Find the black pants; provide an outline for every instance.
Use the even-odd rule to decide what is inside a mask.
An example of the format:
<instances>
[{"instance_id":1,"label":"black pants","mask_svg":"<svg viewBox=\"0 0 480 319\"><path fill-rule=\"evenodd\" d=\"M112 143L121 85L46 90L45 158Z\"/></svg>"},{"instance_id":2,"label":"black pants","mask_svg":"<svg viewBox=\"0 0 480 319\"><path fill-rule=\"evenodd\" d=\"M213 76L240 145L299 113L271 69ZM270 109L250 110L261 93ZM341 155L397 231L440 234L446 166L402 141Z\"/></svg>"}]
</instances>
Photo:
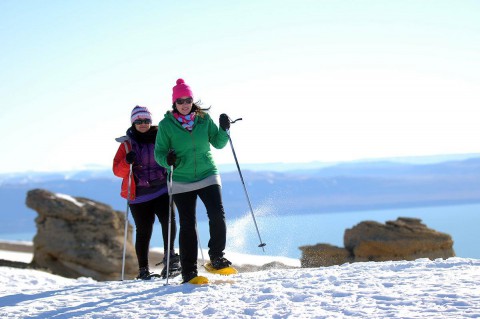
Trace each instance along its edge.
<instances>
[{"instance_id":1,"label":"black pants","mask_svg":"<svg viewBox=\"0 0 480 319\"><path fill-rule=\"evenodd\" d=\"M221 194L221 189L220 185L213 185L198 190L172 195L178 210L180 225L179 241L180 249L180 254L182 269L182 273L187 274L193 271L197 271L198 247L196 223L196 207L197 195L205 205L209 221L210 239L208 243L210 259L223 256L226 243L226 229L225 214Z\"/></svg>"},{"instance_id":2,"label":"black pants","mask_svg":"<svg viewBox=\"0 0 480 319\"><path fill-rule=\"evenodd\" d=\"M167 193L150 201L142 203L129 205L136 227L136 235L135 248L139 267L148 267L148 257L149 247L156 215L161 225L164 248L164 252L167 252L168 243L169 197ZM172 214L171 221L171 230L170 251L174 252L174 240L176 236L176 229L175 214Z\"/></svg>"}]
</instances>

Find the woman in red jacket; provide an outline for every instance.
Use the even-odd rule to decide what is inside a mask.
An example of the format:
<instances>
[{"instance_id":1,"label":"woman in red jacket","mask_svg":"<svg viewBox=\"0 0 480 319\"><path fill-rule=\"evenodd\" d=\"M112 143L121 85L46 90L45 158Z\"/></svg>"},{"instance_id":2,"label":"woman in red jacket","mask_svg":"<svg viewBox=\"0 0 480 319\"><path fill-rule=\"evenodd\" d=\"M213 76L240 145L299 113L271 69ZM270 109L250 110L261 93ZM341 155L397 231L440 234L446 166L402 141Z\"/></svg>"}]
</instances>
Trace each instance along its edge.
<instances>
[{"instance_id":1,"label":"woman in red jacket","mask_svg":"<svg viewBox=\"0 0 480 319\"><path fill-rule=\"evenodd\" d=\"M148 260L149 247L156 215L161 224L164 244L164 257L163 262L165 266L160 275L166 279L166 259L168 248L169 204L166 170L157 164L154 158L154 148L158 127L152 125L151 114L147 107L137 106L131 112L131 121L132 125L127 131L127 135L115 140L121 143L113 160L113 171L116 176L123 178L121 196L127 199L136 227L136 236L135 247L139 268L137 279L149 279L153 276L159 276L150 272ZM181 270L179 257L174 250L174 241L176 234L175 214L171 215L170 259L169 278L180 274ZM133 171L130 179L130 167Z\"/></svg>"}]
</instances>

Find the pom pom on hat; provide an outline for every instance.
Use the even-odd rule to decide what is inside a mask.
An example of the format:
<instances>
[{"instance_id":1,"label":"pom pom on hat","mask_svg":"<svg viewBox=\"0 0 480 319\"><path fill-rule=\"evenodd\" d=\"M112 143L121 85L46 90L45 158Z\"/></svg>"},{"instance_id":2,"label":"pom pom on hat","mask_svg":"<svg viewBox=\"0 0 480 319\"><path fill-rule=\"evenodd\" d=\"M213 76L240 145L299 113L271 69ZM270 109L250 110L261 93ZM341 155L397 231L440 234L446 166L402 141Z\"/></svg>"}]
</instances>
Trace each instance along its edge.
<instances>
[{"instance_id":1,"label":"pom pom on hat","mask_svg":"<svg viewBox=\"0 0 480 319\"><path fill-rule=\"evenodd\" d=\"M175 85L172 89L173 93L172 94L172 102L174 103L177 99L183 97L183 96L192 97L193 99L193 94L190 88L185 82L183 79L179 78L176 82L176 87Z\"/></svg>"},{"instance_id":2,"label":"pom pom on hat","mask_svg":"<svg viewBox=\"0 0 480 319\"><path fill-rule=\"evenodd\" d=\"M148 119L152 120L151 114L147 107L140 106L136 105L138 106L135 106L131 113L131 123L133 124L134 121L138 119Z\"/></svg>"}]
</instances>

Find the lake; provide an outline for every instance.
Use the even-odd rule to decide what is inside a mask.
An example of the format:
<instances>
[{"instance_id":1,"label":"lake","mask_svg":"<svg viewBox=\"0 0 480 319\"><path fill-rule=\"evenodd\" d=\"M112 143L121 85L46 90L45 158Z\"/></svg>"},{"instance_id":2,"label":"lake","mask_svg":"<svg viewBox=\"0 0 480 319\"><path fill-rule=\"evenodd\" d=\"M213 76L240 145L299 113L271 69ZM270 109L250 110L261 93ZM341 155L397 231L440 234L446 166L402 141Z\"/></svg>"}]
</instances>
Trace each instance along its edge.
<instances>
[{"instance_id":1,"label":"lake","mask_svg":"<svg viewBox=\"0 0 480 319\"><path fill-rule=\"evenodd\" d=\"M318 243L328 243L336 246L343 247L343 236L346 228L350 228L363 221L370 220L383 223L389 220L394 220L400 217L420 218L429 228L451 235L454 241L454 248L456 255L460 257L480 259L480 247L478 243L478 228L480 224L480 204L428 207L424 207L371 211L354 211L350 212L279 216L275 214L276 207L272 203L261 206L254 207L255 215L261 238L266 244L264 253L258 246L260 242L250 211L245 212L243 217L232 220L227 219L228 228L226 256L228 258L228 251L257 255L284 256L294 258L300 258L301 252L297 247L305 245L314 245ZM207 258L209 233L207 220L198 222L199 234L205 257ZM30 233L0 235L0 239L9 240L19 240L32 241L34 234ZM160 228L157 221L152 240L152 247L162 247ZM178 238L175 244L178 248ZM199 210L199 214L205 213Z\"/></svg>"},{"instance_id":2,"label":"lake","mask_svg":"<svg viewBox=\"0 0 480 319\"><path fill-rule=\"evenodd\" d=\"M463 205L384 210L374 211L359 211L339 213L298 215L290 216L275 216L273 207L262 207L255 210L257 222L262 240L266 243L265 250L266 255L280 255L295 258L300 258L301 252L298 247L304 245L313 245L319 243L328 243L336 246L343 247L343 236L346 228L350 228L363 221L370 220L383 223L389 220L395 220L399 217L407 217L418 218L430 228L451 235L454 241L454 249L457 256L462 257L480 259L480 247L478 241L478 228L480 224L480 205ZM227 250L235 251L252 254L263 254L262 249L257 247L260 242L250 212L242 218L228 222ZM208 222L200 222L198 226L203 248L207 248L208 237Z\"/></svg>"}]
</instances>

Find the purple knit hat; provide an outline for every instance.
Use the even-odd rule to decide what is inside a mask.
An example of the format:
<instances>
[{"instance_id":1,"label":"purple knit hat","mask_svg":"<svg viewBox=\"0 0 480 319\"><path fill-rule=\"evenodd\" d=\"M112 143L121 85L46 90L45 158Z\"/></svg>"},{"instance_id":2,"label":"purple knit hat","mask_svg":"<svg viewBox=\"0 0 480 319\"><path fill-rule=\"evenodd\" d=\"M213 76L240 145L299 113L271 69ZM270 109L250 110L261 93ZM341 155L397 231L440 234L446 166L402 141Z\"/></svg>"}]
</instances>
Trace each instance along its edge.
<instances>
[{"instance_id":1,"label":"purple knit hat","mask_svg":"<svg viewBox=\"0 0 480 319\"><path fill-rule=\"evenodd\" d=\"M151 114L147 107L139 106L138 105L134 107L131 113L131 123L133 124L134 121L138 119L148 119L152 120Z\"/></svg>"},{"instance_id":2,"label":"purple knit hat","mask_svg":"<svg viewBox=\"0 0 480 319\"><path fill-rule=\"evenodd\" d=\"M182 97L183 96L192 97L193 99L193 94L190 88L185 82L183 79L179 78L176 82L176 86L172 87L173 92L172 97L172 102L174 103L177 99Z\"/></svg>"}]
</instances>

